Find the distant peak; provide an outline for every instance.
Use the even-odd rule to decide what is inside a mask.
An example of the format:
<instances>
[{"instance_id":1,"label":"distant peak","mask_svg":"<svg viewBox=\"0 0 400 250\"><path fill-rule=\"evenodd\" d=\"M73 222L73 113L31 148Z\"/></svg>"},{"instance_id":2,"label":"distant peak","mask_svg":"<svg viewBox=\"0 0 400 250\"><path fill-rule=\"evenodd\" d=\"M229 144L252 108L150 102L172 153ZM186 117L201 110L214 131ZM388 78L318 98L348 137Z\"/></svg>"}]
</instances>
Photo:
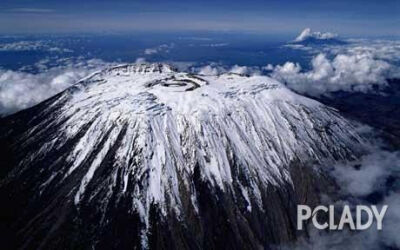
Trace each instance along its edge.
<instances>
[{"instance_id":1,"label":"distant peak","mask_svg":"<svg viewBox=\"0 0 400 250\"><path fill-rule=\"evenodd\" d=\"M297 42L302 42L310 38L321 40L325 40L337 38L338 36L337 34L328 32L323 32L313 31L309 28L305 28L296 38L294 41Z\"/></svg>"}]
</instances>

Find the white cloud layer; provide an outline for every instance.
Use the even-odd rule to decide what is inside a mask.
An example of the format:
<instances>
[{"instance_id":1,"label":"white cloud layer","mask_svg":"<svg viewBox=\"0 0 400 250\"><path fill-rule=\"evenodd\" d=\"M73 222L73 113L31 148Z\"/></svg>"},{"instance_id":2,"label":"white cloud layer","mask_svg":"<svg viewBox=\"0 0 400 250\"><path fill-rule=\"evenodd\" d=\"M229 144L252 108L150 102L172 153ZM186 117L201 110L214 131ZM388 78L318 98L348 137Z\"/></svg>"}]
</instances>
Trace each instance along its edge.
<instances>
[{"instance_id":1,"label":"white cloud layer","mask_svg":"<svg viewBox=\"0 0 400 250\"><path fill-rule=\"evenodd\" d=\"M205 65L207 66L201 67L198 71L198 73L202 75L217 75L221 73L221 69L218 69L220 68L214 66L214 67L210 65Z\"/></svg>"},{"instance_id":2,"label":"white cloud layer","mask_svg":"<svg viewBox=\"0 0 400 250\"><path fill-rule=\"evenodd\" d=\"M151 55L161 53L169 53L171 49L173 49L175 46L175 44L173 43L169 44L163 44L153 48L148 48L144 50L144 54L147 55Z\"/></svg>"},{"instance_id":3,"label":"white cloud layer","mask_svg":"<svg viewBox=\"0 0 400 250\"><path fill-rule=\"evenodd\" d=\"M60 92L73 84L83 77L96 70L106 66L108 64L100 60L90 60L64 66L51 68L36 74L27 73L18 71L6 70L0 70L0 115L6 115L32 106Z\"/></svg>"},{"instance_id":4,"label":"white cloud layer","mask_svg":"<svg viewBox=\"0 0 400 250\"><path fill-rule=\"evenodd\" d=\"M231 73L245 75L257 75L261 74L261 71L259 67L252 67L246 66L234 65L230 67L228 66L212 63L210 64L205 66L199 67L192 67L192 71L199 74L204 75L217 75L225 73Z\"/></svg>"},{"instance_id":5,"label":"white cloud layer","mask_svg":"<svg viewBox=\"0 0 400 250\"><path fill-rule=\"evenodd\" d=\"M336 166L333 173L337 181L345 192L355 196L360 196L360 197L368 195L376 191L384 191L386 179L398 169L400 169L400 152L393 152L383 151L376 149L374 153L364 156L352 166L340 164Z\"/></svg>"},{"instance_id":6,"label":"white cloud layer","mask_svg":"<svg viewBox=\"0 0 400 250\"><path fill-rule=\"evenodd\" d=\"M349 39L348 42L345 46L335 45L324 46L320 51L325 53L334 54L368 54L377 59L386 60L392 62L400 62L400 40L376 40L354 39ZM313 48L315 52L319 48Z\"/></svg>"},{"instance_id":7,"label":"white cloud layer","mask_svg":"<svg viewBox=\"0 0 400 250\"><path fill-rule=\"evenodd\" d=\"M272 77L284 83L290 88L300 93L317 96L334 91L358 91L365 92L371 90L374 85L385 86L387 78L400 77L399 69L400 61L400 41L376 40L350 40L344 45L327 45L306 48L313 56L309 70L305 70L299 63L289 62L276 66L269 64L264 67L236 65L230 66L214 63L204 66L195 66L199 64L191 62L172 62L181 70L208 75L216 75L228 72L251 75L255 74L268 73ZM39 74L32 74L0 69L0 114L8 114L33 105L58 92L68 86L93 68L93 63L70 62L68 58L63 58L55 63L46 59L40 61L32 69L32 65L25 66L19 70L34 72L38 68ZM33 50L42 50L68 52L56 43L52 43L44 41L23 41L12 43L0 44L0 50L12 50L16 51ZM149 48L144 51L144 55L153 55L157 53L167 53L176 46L172 43ZM323 33L306 30L303 35L311 35L323 38L331 37L331 35ZM138 58L138 62L146 61L146 58Z\"/></svg>"},{"instance_id":8,"label":"white cloud layer","mask_svg":"<svg viewBox=\"0 0 400 250\"><path fill-rule=\"evenodd\" d=\"M57 46L52 45L49 43L44 41L38 40L40 41L21 41L8 43L4 43L0 44L0 51L38 51L57 52L74 52L70 49L65 48L61 48Z\"/></svg>"},{"instance_id":9,"label":"white cloud layer","mask_svg":"<svg viewBox=\"0 0 400 250\"><path fill-rule=\"evenodd\" d=\"M343 44L320 43L318 44L308 44L307 46L300 44L296 44L290 43L283 46L284 47L293 49L302 50L315 55L322 53L332 56L340 54L370 54L373 58L378 59L386 60L387 61L400 63L400 40L366 39L345 39ZM295 39L302 39L308 36L309 32L305 32L303 31L302 35ZM313 33L321 33L319 32L310 32Z\"/></svg>"},{"instance_id":10,"label":"white cloud layer","mask_svg":"<svg viewBox=\"0 0 400 250\"><path fill-rule=\"evenodd\" d=\"M286 44L284 47L303 51L313 56L309 70L304 70L300 64L293 62L287 62L282 65L278 65L274 67L268 66L268 70L272 71L271 76L281 81L285 82L287 86L301 93L317 96L334 91L353 91L366 92L372 89L373 86L384 87L388 78L400 78L400 40L352 39L347 39L344 44L333 44L327 43L303 45L299 44ZM328 39L336 37L336 34L329 33L313 32L307 28L296 38L296 41L302 41L310 37L321 39Z\"/></svg>"},{"instance_id":11,"label":"white cloud layer","mask_svg":"<svg viewBox=\"0 0 400 250\"><path fill-rule=\"evenodd\" d=\"M369 53L361 53L357 54L340 54L329 60L325 54L319 54L312 59L311 64L311 69L303 73L301 67L298 63L286 62L285 64L276 66L271 75L273 77L287 84L291 88L301 93L305 93L316 96L329 92L342 90L347 91L355 91L366 92L372 89L373 84L382 85L386 85L386 79L393 76L397 73L397 68L393 66L384 60L376 59Z\"/></svg>"},{"instance_id":12,"label":"white cloud layer","mask_svg":"<svg viewBox=\"0 0 400 250\"><path fill-rule=\"evenodd\" d=\"M388 209L383 220L383 226L381 231L378 231L375 224L365 231L356 231L350 232L346 229L342 231L331 232L317 230L312 226L309 227L309 237L305 238L300 238L295 244L283 247L281 249L295 249L299 250L312 249L330 250L334 249L347 250L364 250L387 249L400 249L400 237L397 236L400 231L400 191L398 186L390 187L386 186L386 182L389 177L399 180L400 176L400 152L390 152L374 147L369 155L362 157L359 161L335 166L332 173L338 184L346 200L330 201L328 198L327 203L334 205L338 209L345 204L350 206L361 205L368 205L373 204L362 198L374 192L379 192L383 195L382 200L376 202L379 209L384 205L388 205ZM359 164L358 169L354 168L355 164ZM349 194L353 198L348 198Z\"/></svg>"}]
</instances>

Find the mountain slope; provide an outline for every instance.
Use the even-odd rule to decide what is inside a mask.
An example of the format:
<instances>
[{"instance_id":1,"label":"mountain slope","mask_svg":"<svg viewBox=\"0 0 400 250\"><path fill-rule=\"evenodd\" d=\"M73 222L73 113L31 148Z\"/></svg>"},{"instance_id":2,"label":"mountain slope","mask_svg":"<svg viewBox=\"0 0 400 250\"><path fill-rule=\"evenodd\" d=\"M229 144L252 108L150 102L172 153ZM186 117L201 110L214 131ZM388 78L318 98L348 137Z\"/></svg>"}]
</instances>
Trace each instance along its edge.
<instances>
[{"instance_id":1,"label":"mountain slope","mask_svg":"<svg viewBox=\"0 0 400 250\"><path fill-rule=\"evenodd\" d=\"M2 232L9 246L23 248L110 248L239 249L254 249L296 239L295 221L296 203L315 204L321 188L330 183L318 169L311 167L316 164L356 158L364 149L363 140L357 133L353 124L342 117L333 109L294 93L276 81L264 76L244 76L233 74L214 76L193 75L176 71L166 64L135 64L115 67L91 75L65 91L34 107L0 120L1 162L0 198L2 202Z\"/></svg>"}]
</instances>

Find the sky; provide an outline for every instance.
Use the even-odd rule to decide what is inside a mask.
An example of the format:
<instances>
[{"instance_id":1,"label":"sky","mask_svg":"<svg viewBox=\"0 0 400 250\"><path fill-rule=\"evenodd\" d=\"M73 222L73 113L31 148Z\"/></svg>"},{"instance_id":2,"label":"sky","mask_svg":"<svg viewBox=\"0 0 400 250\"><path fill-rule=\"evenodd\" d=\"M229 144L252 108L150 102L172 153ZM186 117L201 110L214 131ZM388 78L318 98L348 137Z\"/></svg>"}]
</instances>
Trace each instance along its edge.
<instances>
[{"instance_id":1,"label":"sky","mask_svg":"<svg viewBox=\"0 0 400 250\"><path fill-rule=\"evenodd\" d=\"M1 0L0 5L0 33L60 33L142 31L229 31L280 34L294 34L307 27L317 30L333 32L348 36L400 36L400 0L334 0L305 0L301 1L295 0L190 0L183 1L151 0L120 0L116 1L106 0L66 0L62 1L44 0Z\"/></svg>"}]
</instances>

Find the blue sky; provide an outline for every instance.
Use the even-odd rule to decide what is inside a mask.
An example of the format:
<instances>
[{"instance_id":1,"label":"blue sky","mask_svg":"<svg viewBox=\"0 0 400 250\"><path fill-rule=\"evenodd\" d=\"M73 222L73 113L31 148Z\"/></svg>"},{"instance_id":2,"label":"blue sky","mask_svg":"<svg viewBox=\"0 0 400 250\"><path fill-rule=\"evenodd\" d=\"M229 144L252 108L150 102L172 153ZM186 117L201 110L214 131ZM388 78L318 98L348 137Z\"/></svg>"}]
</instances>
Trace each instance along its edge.
<instances>
[{"instance_id":1,"label":"blue sky","mask_svg":"<svg viewBox=\"0 0 400 250\"><path fill-rule=\"evenodd\" d=\"M345 36L400 36L400 0L351 0L324 0L320 1L312 0L246 0L188 0L184 1L136 0L66 0L62 1L38 0L2 0L0 4L0 33L53 33L135 31L139 30L152 31L219 31L250 32L270 34L294 34L306 27L310 27L316 30L336 32Z\"/></svg>"}]
</instances>

